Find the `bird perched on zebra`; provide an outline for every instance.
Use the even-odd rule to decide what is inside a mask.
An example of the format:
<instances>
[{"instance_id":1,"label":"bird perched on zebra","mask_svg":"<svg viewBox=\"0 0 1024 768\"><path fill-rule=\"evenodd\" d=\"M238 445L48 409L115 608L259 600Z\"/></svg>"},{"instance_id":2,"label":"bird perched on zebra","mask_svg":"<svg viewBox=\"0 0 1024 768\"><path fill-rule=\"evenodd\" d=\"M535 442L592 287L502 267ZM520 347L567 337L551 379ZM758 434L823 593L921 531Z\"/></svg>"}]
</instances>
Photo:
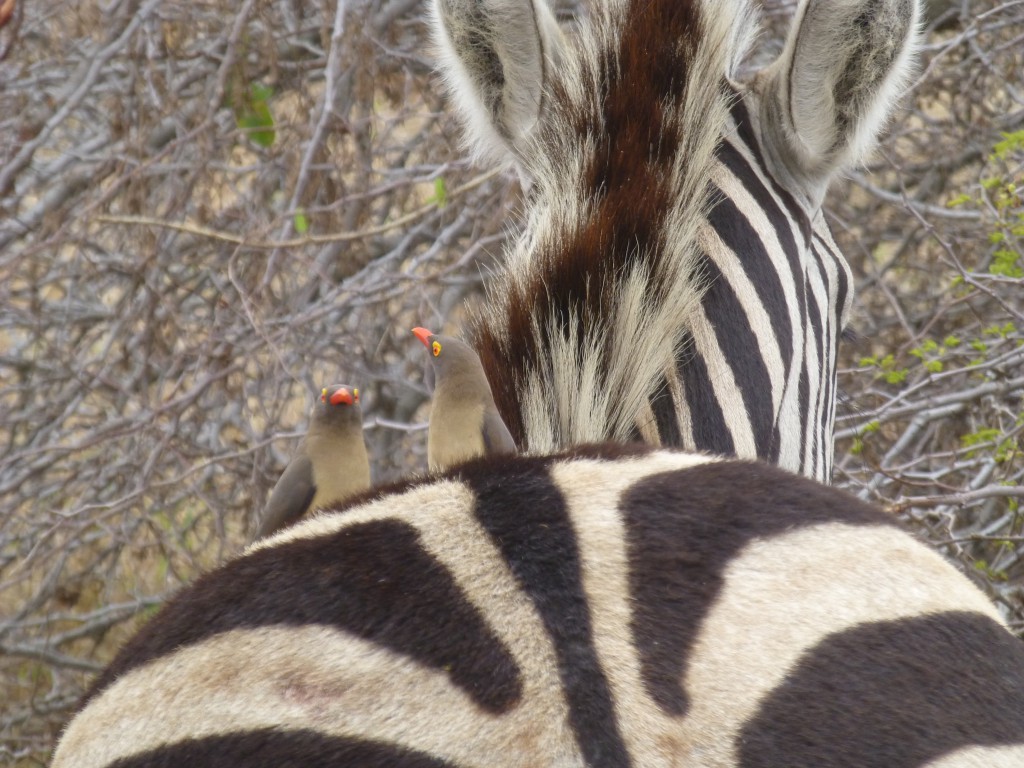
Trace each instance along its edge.
<instances>
[{"instance_id":1,"label":"bird perched on zebra","mask_svg":"<svg viewBox=\"0 0 1024 768\"><path fill-rule=\"evenodd\" d=\"M370 488L370 468L362 430L362 418L358 389L347 385L335 385L323 389L312 410L308 430L295 455L274 487L261 519L255 538L259 539L270 535L302 518L309 510L319 508L332 501L343 501Z\"/></svg>"},{"instance_id":2,"label":"bird perched on zebra","mask_svg":"<svg viewBox=\"0 0 1024 768\"><path fill-rule=\"evenodd\" d=\"M269 768L278 766L416 768L590 768L598 767L806 768L1020 768L1024 763L1024 645L1007 630L997 610L967 578L883 513L839 491L761 463L606 445L550 456L491 456L389 489L368 502L338 506L261 542L185 589L148 621L95 682L56 750L52 768Z\"/></svg>"},{"instance_id":3,"label":"bird perched on zebra","mask_svg":"<svg viewBox=\"0 0 1024 768\"><path fill-rule=\"evenodd\" d=\"M434 0L434 25L441 70L476 156L514 166L530 185L523 233L509 245L500 276L486 283L487 297L472 326L471 340L482 359L499 411L521 450L541 453L592 440L636 440L765 460L827 482L832 473L837 347L852 306L853 282L849 266L833 240L821 206L830 181L863 159L892 110L916 58L919 9L916 0L801 0L785 48L774 63L748 76L741 69L758 29L752 5L744 0L618 0L594 3L571 37L562 34L545 0Z\"/></svg>"},{"instance_id":4,"label":"bird perched on zebra","mask_svg":"<svg viewBox=\"0 0 1024 768\"><path fill-rule=\"evenodd\" d=\"M411 330L428 350L433 390L428 438L428 465L431 470L442 470L462 461L480 456L515 453L516 446L494 403L491 390L476 353L467 344L456 338L437 335L422 326Z\"/></svg>"}]
</instances>

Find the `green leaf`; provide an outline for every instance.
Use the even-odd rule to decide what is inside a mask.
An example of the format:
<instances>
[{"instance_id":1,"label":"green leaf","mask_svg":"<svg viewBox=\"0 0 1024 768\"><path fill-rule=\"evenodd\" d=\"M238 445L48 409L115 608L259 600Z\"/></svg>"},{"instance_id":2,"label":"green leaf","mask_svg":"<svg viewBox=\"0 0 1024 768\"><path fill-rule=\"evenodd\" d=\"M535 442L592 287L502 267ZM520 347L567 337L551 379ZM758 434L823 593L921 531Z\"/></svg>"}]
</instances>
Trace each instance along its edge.
<instances>
[{"instance_id":1,"label":"green leaf","mask_svg":"<svg viewBox=\"0 0 1024 768\"><path fill-rule=\"evenodd\" d=\"M885 374L885 379L888 384L898 384L904 382L908 374L908 369L900 369L898 370L892 370Z\"/></svg>"},{"instance_id":2,"label":"green leaf","mask_svg":"<svg viewBox=\"0 0 1024 768\"><path fill-rule=\"evenodd\" d=\"M1001 432L998 428L983 428L972 433L964 435L960 438L962 446L969 447L993 441L1000 436Z\"/></svg>"},{"instance_id":3,"label":"green leaf","mask_svg":"<svg viewBox=\"0 0 1024 768\"><path fill-rule=\"evenodd\" d=\"M998 336L1002 338L1008 337L1016 332L1016 328L1013 322L1008 322L1001 326L995 324L987 327L982 331L983 335L990 336Z\"/></svg>"},{"instance_id":4,"label":"green leaf","mask_svg":"<svg viewBox=\"0 0 1024 768\"><path fill-rule=\"evenodd\" d=\"M277 137L273 127L273 121L269 114L269 110L264 105L262 109L256 112L238 118L238 127L244 131L254 143L262 147L271 147Z\"/></svg>"},{"instance_id":5,"label":"green leaf","mask_svg":"<svg viewBox=\"0 0 1024 768\"><path fill-rule=\"evenodd\" d=\"M931 360L924 363L925 369L930 372L935 373L941 372L943 369L943 363L938 360Z\"/></svg>"},{"instance_id":6,"label":"green leaf","mask_svg":"<svg viewBox=\"0 0 1024 768\"><path fill-rule=\"evenodd\" d=\"M270 147L276 139L276 133L274 129L274 120L268 102L273 93L272 89L258 83L253 83L250 88L246 103L239 108L237 116L237 126L244 131L255 144L264 147Z\"/></svg>"},{"instance_id":7,"label":"green leaf","mask_svg":"<svg viewBox=\"0 0 1024 768\"><path fill-rule=\"evenodd\" d=\"M293 226L296 233L300 235L303 235L307 233L309 226L308 220L302 209L295 212L293 219Z\"/></svg>"},{"instance_id":8,"label":"green leaf","mask_svg":"<svg viewBox=\"0 0 1024 768\"><path fill-rule=\"evenodd\" d=\"M433 187L433 195L426 202L436 204L439 208L443 208L447 202L447 188L446 183L443 177L439 177L434 180Z\"/></svg>"},{"instance_id":9,"label":"green leaf","mask_svg":"<svg viewBox=\"0 0 1024 768\"><path fill-rule=\"evenodd\" d=\"M928 339L919 346L910 351L910 355L923 359L926 355L935 353L939 351L939 346L937 342L931 339Z\"/></svg>"},{"instance_id":10,"label":"green leaf","mask_svg":"<svg viewBox=\"0 0 1024 768\"><path fill-rule=\"evenodd\" d=\"M972 200L971 195L963 193L953 198L946 203L947 207L956 207Z\"/></svg>"},{"instance_id":11,"label":"green leaf","mask_svg":"<svg viewBox=\"0 0 1024 768\"><path fill-rule=\"evenodd\" d=\"M1021 255L1014 251L1005 249L1001 249L994 252L993 257L993 261L989 268L990 274L1002 275L1007 277L1016 278L1024 277L1024 269L1017 264Z\"/></svg>"},{"instance_id":12,"label":"green leaf","mask_svg":"<svg viewBox=\"0 0 1024 768\"><path fill-rule=\"evenodd\" d=\"M1024 149L1024 130L1008 133L1000 133L1003 137L1003 141L997 142L993 148L994 151L992 157L996 159L1005 160L1008 154L1014 151Z\"/></svg>"},{"instance_id":13,"label":"green leaf","mask_svg":"<svg viewBox=\"0 0 1024 768\"><path fill-rule=\"evenodd\" d=\"M261 101L266 102L273 96L273 89L269 86L264 85L260 83L252 83L250 90L253 101Z\"/></svg>"},{"instance_id":14,"label":"green leaf","mask_svg":"<svg viewBox=\"0 0 1024 768\"><path fill-rule=\"evenodd\" d=\"M996 461L1003 463L1014 460L1019 454L1016 440L1012 438L1007 438L1000 443L996 451L995 456Z\"/></svg>"},{"instance_id":15,"label":"green leaf","mask_svg":"<svg viewBox=\"0 0 1024 768\"><path fill-rule=\"evenodd\" d=\"M954 348L960 345L962 341L957 337L952 335L948 335L943 341L943 346L950 348Z\"/></svg>"},{"instance_id":16,"label":"green leaf","mask_svg":"<svg viewBox=\"0 0 1024 768\"><path fill-rule=\"evenodd\" d=\"M978 560L974 561L974 567L982 572L991 580L996 580L1003 581L1007 580L1007 575L1005 571L992 568L983 558Z\"/></svg>"}]
</instances>

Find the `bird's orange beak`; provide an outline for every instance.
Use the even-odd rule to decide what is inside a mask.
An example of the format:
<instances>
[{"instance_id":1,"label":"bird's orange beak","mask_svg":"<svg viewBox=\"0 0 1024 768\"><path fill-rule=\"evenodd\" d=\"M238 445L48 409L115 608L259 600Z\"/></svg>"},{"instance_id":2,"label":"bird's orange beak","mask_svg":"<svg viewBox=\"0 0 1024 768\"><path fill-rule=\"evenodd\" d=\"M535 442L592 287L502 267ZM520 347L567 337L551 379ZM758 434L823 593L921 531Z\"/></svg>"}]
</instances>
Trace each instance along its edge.
<instances>
[{"instance_id":1,"label":"bird's orange beak","mask_svg":"<svg viewBox=\"0 0 1024 768\"><path fill-rule=\"evenodd\" d=\"M351 405L355 402L352 393L345 387L340 387L330 395L329 401L331 405L337 405L342 404Z\"/></svg>"},{"instance_id":2,"label":"bird's orange beak","mask_svg":"<svg viewBox=\"0 0 1024 768\"><path fill-rule=\"evenodd\" d=\"M413 334L422 342L425 347L430 348L430 343L429 339L434 335L430 330L422 327L417 327L412 329Z\"/></svg>"}]
</instances>

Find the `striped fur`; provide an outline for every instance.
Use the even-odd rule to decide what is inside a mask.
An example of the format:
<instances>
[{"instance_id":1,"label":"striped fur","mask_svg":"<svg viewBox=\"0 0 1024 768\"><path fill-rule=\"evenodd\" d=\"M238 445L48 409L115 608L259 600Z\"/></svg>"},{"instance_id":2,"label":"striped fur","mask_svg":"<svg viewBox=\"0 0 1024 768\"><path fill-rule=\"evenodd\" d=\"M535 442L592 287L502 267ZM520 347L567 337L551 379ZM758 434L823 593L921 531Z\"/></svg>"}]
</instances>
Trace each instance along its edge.
<instances>
[{"instance_id":1,"label":"striped fur","mask_svg":"<svg viewBox=\"0 0 1024 768\"><path fill-rule=\"evenodd\" d=\"M976 768L1024 764L1024 646L1007 632L993 607L961 574L874 509L839 492L765 465L668 452L590 446L562 456L481 460L310 520L262 542L184 591L143 628L96 683L57 749L53 768L232 766L461 766L630 766L700 768L780 766Z\"/></svg>"},{"instance_id":2,"label":"striped fur","mask_svg":"<svg viewBox=\"0 0 1024 768\"><path fill-rule=\"evenodd\" d=\"M916 0L804 0L784 52L776 62L742 83L736 73L757 27L747 0L611 0L596 7L571 44L559 32L543 0L434 0L441 70L477 155L511 161L531 184L526 223L474 324L475 339L502 415L521 448L543 453L588 441L634 439L769 461L824 481L831 477L836 348L853 299L850 273L819 208L829 180L868 151L904 82L915 51Z\"/></svg>"}]
</instances>

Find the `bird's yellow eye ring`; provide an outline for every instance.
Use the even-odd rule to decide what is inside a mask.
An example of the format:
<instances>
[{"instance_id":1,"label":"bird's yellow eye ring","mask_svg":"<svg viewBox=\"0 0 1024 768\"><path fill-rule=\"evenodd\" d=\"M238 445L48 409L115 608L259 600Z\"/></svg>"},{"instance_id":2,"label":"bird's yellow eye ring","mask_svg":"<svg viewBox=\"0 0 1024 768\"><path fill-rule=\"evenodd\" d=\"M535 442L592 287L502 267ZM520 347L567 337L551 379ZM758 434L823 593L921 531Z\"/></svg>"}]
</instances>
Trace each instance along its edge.
<instances>
[{"instance_id":1,"label":"bird's yellow eye ring","mask_svg":"<svg viewBox=\"0 0 1024 768\"><path fill-rule=\"evenodd\" d=\"M435 357L439 356L441 352L441 345L439 341L434 341L431 346L432 352Z\"/></svg>"},{"instance_id":2,"label":"bird's yellow eye ring","mask_svg":"<svg viewBox=\"0 0 1024 768\"><path fill-rule=\"evenodd\" d=\"M323 388L321 392L321 402L322 402L326 403L327 399L327 392L328 392L327 388Z\"/></svg>"}]
</instances>

